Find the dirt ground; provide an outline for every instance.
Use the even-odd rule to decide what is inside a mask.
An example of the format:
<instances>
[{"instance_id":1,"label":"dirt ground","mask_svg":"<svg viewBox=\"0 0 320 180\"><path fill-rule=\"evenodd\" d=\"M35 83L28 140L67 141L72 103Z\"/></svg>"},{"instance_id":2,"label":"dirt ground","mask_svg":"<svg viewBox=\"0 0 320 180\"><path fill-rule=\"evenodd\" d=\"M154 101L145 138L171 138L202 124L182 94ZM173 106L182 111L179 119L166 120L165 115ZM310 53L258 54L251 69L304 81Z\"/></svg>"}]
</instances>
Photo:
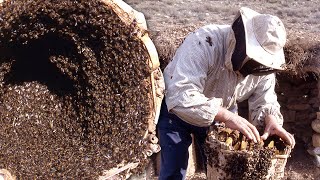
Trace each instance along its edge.
<instances>
[{"instance_id":1,"label":"dirt ground","mask_svg":"<svg viewBox=\"0 0 320 180\"><path fill-rule=\"evenodd\" d=\"M320 0L306 0L302 1L290 0L241 0L237 1L229 0L157 0L148 0L144 1L138 0L124 0L130 5L137 10L144 13L152 37L154 35L172 29L182 29L186 27L199 27L206 24L230 24L233 20L238 8L244 6L249 7L261 13L266 13L278 16L284 23L288 33L288 40L298 38L303 40L320 41ZM285 172L285 179L290 180L320 180L320 169L313 164L313 157L309 155L306 150L311 144L306 144L301 139L296 138L297 144L288 161ZM179 34L174 32L166 37L174 41L184 35ZM205 179L204 173L197 173L196 175L187 179ZM191 30L187 28L185 31Z\"/></svg>"},{"instance_id":2,"label":"dirt ground","mask_svg":"<svg viewBox=\"0 0 320 180\"><path fill-rule=\"evenodd\" d=\"M229 24L232 22L237 11L241 7L249 7L261 13L266 13L278 16L284 23L289 35L289 40L292 33L295 36L302 34L302 37L306 38L312 34L312 39L320 33L320 25L319 21L320 17L320 0L305 0L301 1L291 0L240 0L236 1L232 0L159 0L148 0L144 1L138 0L123 0L137 10L144 13L150 30L153 31L162 31L171 28L195 25L216 24Z\"/></svg>"}]
</instances>

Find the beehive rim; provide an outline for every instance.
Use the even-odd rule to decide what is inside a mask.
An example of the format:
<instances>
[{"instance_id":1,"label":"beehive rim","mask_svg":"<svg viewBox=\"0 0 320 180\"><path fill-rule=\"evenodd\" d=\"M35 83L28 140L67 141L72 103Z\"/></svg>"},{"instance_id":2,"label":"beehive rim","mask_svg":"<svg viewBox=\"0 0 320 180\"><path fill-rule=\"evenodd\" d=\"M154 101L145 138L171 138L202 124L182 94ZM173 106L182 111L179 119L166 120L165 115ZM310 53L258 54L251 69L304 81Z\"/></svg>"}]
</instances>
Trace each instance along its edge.
<instances>
[{"instance_id":1,"label":"beehive rim","mask_svg":"<svg viewBox=\"0 0 320 180\"><path fill-rule=\"evenodd\" d=\"M144 14L134 9L129 5L125 2L121 0L101 0L105 5L111 7L112 9L125 24L128 25L132 24L135 20L137 22L136 26L140 29L140 33L138 33L138 37L143 43L147 49L148 53L150 57L149 67L150 67L152 71L156 70L160 65L158 53L154 44L149 36L148 31L147 25Z\"/></svg>"},{"instance_id":2,"label":"beehive rim","mask_svg":"<svg viewBox=\"0 0 320 180\"><path fill-rule=\"evenodd\" d=\"M219 148L219 150L225 153L232 154L232 153L236 153L252 155L252 152L251 152L247 150L240 150L236 151L228 149L224 149L221 147L226 146L227 146L226 143L220 141L215 138L211 140L215 141L214 142L207 140L206 139L206 143L212 145L217 144L217 146L215 147ZM286 158L290 157L290 152L291 154L292 147L287 145L285 150L285 154L282 154L276 155L272 158L270 159L288 159ZM211 146L210 147L211 149Z\"/></svg>"},{"instance_id":3,"label":"beehive rim","mask_svg":"<svg viewBox=\"0 0 320 180\"><path fill-rule=\"evenodd\" d=\"M140 31L144 31L139 38L143 43L147 49L149 56L150 59L148 59L149 66L153 72L159 69L160 65L160 64L157 51L154 44L150 38L148 34L147 29L146 22L143 14L137 11L132 8L127 4L121 0L101 0L104 4L108 6L108 2L113 3L115 3L117 9L121 11L122 10L126 17L130 18L127 20L131 20L131 22L129 21L123 20L119 14L117 14L123 22L127 24L127 25L132 23L134 19L138 19L138 23L142 21L145 23L139 23L136 25L142 30ZM8 171L8 173L10 173L9 171L4 169L0 169L0 174L3 174L2 170ZM0 4L1 6L4 1L5 0L0 0ZM153 83L154 80L150 77ZM155 99L153 100L149 100L151 101L155 101ZM154 116L150 118L154 119ZM4 175L7 177L6 173ZM10 178L7 180L11 180ZM155 92L152 93L155 94Z\"/></svg>"}]
</instances>

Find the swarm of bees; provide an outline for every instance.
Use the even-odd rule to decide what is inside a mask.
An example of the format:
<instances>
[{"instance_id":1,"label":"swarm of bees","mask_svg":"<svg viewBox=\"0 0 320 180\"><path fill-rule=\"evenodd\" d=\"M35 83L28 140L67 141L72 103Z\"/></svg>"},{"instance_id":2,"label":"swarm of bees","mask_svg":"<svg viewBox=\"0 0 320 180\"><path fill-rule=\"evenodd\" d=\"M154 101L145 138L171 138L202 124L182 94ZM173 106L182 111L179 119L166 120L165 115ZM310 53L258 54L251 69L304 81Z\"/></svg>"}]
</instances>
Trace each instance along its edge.
<instances>
[{"instance_id":1,"label":"swarm of bees","mask_svg":"<svg viewBox=\"0 0 320 180\"><path fill-rule=\"evenodd\" d=\"M272 161L279 155L288 155L291 148L284 143L279 137L273 136L269 137L267 140L256 143L250 141L241 133L236 130L232 130L224 127L218 127L209 132L206 149L205 150L209 166L208 171L214 171L216 179L244 179L248 180L267 179L273 179L276 173L269 170L275 165Z\"/></svg>"},{"instance_id":2,"label":"swarm of bees","mask_svg":"<svg viewBox=\"0 0 320 180\"><path fill-rule=\"evenodd\" d=\"M115 12L101 0L6 0L0 6L0 158L0 169L7 169L21 179L93 179L101 175L102 171L110 169L118 165L133 161L140 162L139 168L134 169L134 174L142 171L148 162L146 155L142 153L147 145L142 140L148 127L148 119L150 115L150 93L151 89L149 59L149 54L144 44L136 35L139 30L135 23L128 25L124 24Z\"/></svg>"}]
</instances>

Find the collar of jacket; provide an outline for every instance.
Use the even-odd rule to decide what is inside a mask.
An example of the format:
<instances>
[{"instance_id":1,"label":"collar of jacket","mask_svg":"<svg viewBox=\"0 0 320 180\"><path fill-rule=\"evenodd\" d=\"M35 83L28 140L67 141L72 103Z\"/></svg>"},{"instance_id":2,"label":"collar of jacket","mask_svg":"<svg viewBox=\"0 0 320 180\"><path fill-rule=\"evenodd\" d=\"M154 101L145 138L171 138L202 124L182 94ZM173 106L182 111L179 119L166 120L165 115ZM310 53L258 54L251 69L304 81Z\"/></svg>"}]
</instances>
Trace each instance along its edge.
<instances>
[{"instance_id":1,"label":"collar of jacket","mask_svg":"<svg viewBox=\"0 0 320 180\"><path fill-rule=\"evenodd\" d=\"M233 67L232 65L231 58L235 48L236 41L234 33L231 27L231 25L229 31L227 34L225 42L225 50L226 48L225 57L225 64L226 68L233 71Z\"/></svg>"}]
</instances>

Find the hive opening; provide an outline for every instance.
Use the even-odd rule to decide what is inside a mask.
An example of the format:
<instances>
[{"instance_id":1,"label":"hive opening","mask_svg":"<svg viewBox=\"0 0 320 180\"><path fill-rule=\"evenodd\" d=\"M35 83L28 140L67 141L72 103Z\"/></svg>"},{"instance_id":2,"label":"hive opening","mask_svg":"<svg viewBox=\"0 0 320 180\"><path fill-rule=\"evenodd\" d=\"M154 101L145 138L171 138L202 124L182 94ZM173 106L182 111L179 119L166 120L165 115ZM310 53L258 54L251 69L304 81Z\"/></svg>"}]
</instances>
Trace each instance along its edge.
<instances>
[{"instance_id":1,"label":"hive opening","mask_svg":"<svg viewBox=\"0 0 320 180\"><path fill-rule=\"evenodd\" d=\"M22 45L10 48L2 47L1 52L6 52L7 59L11 59L12 63L11 68L9 72L5 74L3 82L4 82L4 85L14 85L23 84L23 82L30 82L35 81L48 87L50 91L60 96L67 94L75 93L74 82L55 65L52 61L54 56L75 52L74 44L72 42L64 40L59 38L57 34L47 34L46 36L36 40L33 40L26 45ZM0 58L4 60L3 53L1 53Z\"/></svg>"}]
</instances>

